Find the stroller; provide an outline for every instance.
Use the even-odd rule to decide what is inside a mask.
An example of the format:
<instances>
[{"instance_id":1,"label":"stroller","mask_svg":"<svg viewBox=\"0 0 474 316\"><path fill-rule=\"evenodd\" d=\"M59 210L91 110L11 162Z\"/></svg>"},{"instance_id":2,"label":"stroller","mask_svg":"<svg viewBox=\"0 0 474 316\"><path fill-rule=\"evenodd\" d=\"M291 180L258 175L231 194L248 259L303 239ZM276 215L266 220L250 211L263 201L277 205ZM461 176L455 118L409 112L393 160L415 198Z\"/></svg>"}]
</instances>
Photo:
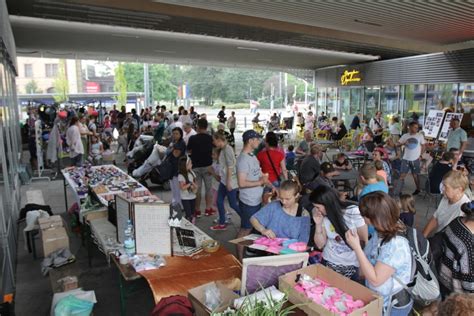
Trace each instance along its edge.
<instances>
[{"instance_id":1,"label":"stroller","mask_svg":"<svg viewBox=\"0 0 474 316\"><path fill-rule=\"evenodd\" d=\"M169 176L167 173L172 170L166 155L166 147L156 144L146 144L141 149L136 151L134 155L133 160L129 165L129 173L141 183L148 187L147 179L154 184L162 186L164 190L170 190L169 181Z\"/></svg>"},{"instance_id":2,"label":"stroller","mask_svg":"<svg viewBox=\"0 0 474 316\"><path fill-rule=\"evenodd\" d=\"M138 168L143 165L152 152L154 147L154 141L153 137L142 135L137 140L134 145L133 149L127 153L126 157L127 157L128 166L127 168L128 174L132 174L134 170Z\"/></svg>"}]
</instances>

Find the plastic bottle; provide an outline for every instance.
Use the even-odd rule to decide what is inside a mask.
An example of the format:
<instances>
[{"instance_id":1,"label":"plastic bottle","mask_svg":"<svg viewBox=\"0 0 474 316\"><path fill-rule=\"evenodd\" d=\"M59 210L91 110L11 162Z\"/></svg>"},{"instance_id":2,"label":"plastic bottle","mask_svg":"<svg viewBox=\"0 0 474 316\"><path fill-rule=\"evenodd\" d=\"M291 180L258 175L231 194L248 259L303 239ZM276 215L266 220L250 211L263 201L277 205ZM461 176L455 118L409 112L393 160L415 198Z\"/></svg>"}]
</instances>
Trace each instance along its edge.
<instances>
[{"instance_id":1,"label":"plastic bottle","mask_svg":"<svg viewBox=\"0 0 474 316\"><path fill-rule=\"evenodd\" d=\"M131 222L131 220L128 220L127 226L125 230L125 239L124 243L125 253L130 257L134 256L135 254L135 247L134 232L134 228Z\"/></svg>"}]
</instances>

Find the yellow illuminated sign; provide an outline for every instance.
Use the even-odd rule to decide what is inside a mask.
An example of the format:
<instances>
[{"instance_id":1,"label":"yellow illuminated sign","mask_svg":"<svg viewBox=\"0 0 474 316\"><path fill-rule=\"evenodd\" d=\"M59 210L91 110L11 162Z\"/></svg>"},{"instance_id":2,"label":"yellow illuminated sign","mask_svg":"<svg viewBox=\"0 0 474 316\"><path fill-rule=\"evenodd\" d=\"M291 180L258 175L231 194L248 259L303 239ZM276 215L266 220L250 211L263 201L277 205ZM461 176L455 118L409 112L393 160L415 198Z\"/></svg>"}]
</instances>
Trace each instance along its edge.
<instances>
[{"instance_id":1,"label":"yellow illuminated sign","mask_svg":"<svg viewBox=\"0 0 474 316\"><path fill-rule=\"evenodd\" d=\"M360 71L356 70L352 70L352 71L345 70L343 74L341 76L341 85L346 85L353 82L359 82L363 79L360 76Z\"/></svg>"}]
</instances>

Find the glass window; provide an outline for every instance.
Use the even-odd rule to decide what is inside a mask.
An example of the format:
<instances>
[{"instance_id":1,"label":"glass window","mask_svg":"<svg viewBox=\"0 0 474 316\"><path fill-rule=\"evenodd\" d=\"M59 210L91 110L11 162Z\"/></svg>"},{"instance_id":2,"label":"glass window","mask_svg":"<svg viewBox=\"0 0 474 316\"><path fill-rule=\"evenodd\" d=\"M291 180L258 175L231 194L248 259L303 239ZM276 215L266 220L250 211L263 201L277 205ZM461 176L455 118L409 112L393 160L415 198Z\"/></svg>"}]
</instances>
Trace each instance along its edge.
<instances>
[{"instance_id":1,"label":"glass window","mask_svg":"<svg viewBox=\"0 0 474 316\"><path fill-rule=\"evenodd\" d=\"M58 74L58 64L45 64L45 76L48 77L56 77Z\"/></svg>"},{"instance_id":2,"label":"glass window","mask_svg":"<svg viewBox=\"0 0 474 316\"><path fill-rule=\"evenodd\" d=\"M33 77L33 65L31 64L24 64L24 77L29 78Z\"/></svg>"},{"instance_id":3,"label":"glass window","mask_svg":"<svg viewBox=\"0 0 474 316\"><path fill-rule=\"evenodd\" d=\"M399 85L390 85L388 86L383 86L381 89L381 96L380 100L381 106L380 108L383 114L383 116L386 122L389 122L389 118L391 118L394 114L398 113L398 105Z\"/></svg>"},{"instance_id":4,"label":"glass window","mask_svg":"<svg viewBox=\"0 0 474 316\"><path fill-rule=\"evenodd\" d=\"M343 120L347 127L349 125L351 121L350 108L350 89L348 88L341 88L339 94L340 92L339 98L340 102L339 117Z\"/></svg>"},{"instance_id":5,"label":"glass window","mask_svg":"<svg viewBox=\"0 0 474 316\"><path fill-rule=\"evenodd\" d=\"M375 116L375 114L378 110L379 106L379 99L380 87L376 86L372 86L374 87L365 87L365 109L364 113L366 121L368 122L371 118Z\"/></svg>"},{"instance_id":6,"label":"glass window","mask_svg":"<svg viewBox=\"0 0 474 316\"><path fill-rule=\"evenodd\" d=\"M401 93L400 100L401 106L403 110L404 127L408 121L412 120L416 120L420 123L424 122L424 112L425 90L425 85L422 84L418 85L404 85Z\"/></svg>"},{"instance_id":7,"label":"glass window","mask_svg":"<svg viewBox=\"0 0 474 316\"><path fill-rule=\"evenodd\" d=\"M454 107L457 87L457 84L428 84L427 87L427 108L426 106L427 111L432 110L441 110L447 107Z\"/></svg>"},{"instance_id":8,"label":"glass window","mask_svg":"<svg viewBox=\"0 0 474 316\"><path fill-rule=\"evenodd\" d=\"M326 93L326 88L318 88L317 91L317 107L315 115L318 116L319 116L322 111L326 112L326 99L325 101Z\"/></svg>"},{"instance_id":9,"label":"glass window","mask_svg":"<svg viewBox=\"0 0 474 316\"><path fill-rule=\"evenodd\" d=\"M361 100L362 88L351 88L350 91L351 91L350 110L350 114L353 115L361 112Z\"/></svg>"},{"instance_id":10,"label":"glass window","mask_svg":"<svg viewBox=\"0 0 474 316\"><path fill-rule=\"evenodd\" d=\"M470 129L474 128L474 83L460 83L459 86L458 99L457 106L457 110L464 113L463 119L461 123L462 127L466 129Z\"/></svg>"},{"instance_id":11,"label":"glass window","mask_svg":"<svg viewBox=\"0 0 474 316\"><path fill-rule=\"evenodd\" d=\"M326 108L327 112L326 116L330 118L334 116L337 116L337 88L328 88L327 91L327 103Z\"/></svg>"}]
</instances>

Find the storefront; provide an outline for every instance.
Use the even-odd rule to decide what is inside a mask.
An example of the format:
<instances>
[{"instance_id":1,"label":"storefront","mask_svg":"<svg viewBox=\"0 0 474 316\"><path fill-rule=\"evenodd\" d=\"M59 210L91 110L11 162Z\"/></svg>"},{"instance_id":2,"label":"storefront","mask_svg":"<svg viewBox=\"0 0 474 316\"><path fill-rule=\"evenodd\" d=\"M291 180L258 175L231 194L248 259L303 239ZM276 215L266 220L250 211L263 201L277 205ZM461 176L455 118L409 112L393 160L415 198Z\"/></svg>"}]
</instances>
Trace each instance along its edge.
<instances>
[{"instance_id":1,"label":"storefront","mask_svg":"<svg viewBox=\"0 0 474 316\"><path fill-rule=\"evenodd\" d=\"M15 65L16 58L14 44L5 3L4 1L0 1L0 241L2 245L0 252L0 297L1 302L11 300L15 285L15 279L14 275L16 256L17 222L20 203L19 158L21 145L19 122L19 111L15 89L15 78L16 74Z\"/></svg>"},{"instance_id":2,"label":"storefront","mask_svg":"<svg viewBox=\"0 0 474 316\"><path fill-rule=\"evenodd\" d=\"M433 54L344 66L320 69L315 72L315 84L317 92L317 113L325 112L330 116L339 116L349 125L355 113L361 113L366 120L372 118L379 109L387 120L396 113L403 118L418 116L420 122L424 121L425 116L430 110L451 107L456 111L464 111L463 127L472 129L472 115L474 111L474 74L473 70L474 49L469 49L454 52Z\"/></svg>"}]
</instances>

